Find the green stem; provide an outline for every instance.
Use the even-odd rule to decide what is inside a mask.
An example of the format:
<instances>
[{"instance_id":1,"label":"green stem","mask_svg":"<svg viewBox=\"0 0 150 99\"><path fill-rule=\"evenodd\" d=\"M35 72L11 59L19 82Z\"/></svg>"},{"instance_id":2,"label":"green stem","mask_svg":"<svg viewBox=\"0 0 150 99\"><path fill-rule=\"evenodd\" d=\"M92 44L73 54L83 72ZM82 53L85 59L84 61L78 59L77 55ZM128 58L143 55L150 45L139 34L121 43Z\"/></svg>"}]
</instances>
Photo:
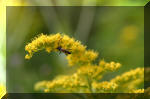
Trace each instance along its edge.
<instances>
[{"instance_id":1,"label":"green stem","mask_svg":"<svg viewBox=\"0 0 150 99\"><path fill-rule=\"evenodd\" d=\"M91 84L91 80L87 77L88 84L90 93L93 93Z\"/></svg>"}]
</instances>

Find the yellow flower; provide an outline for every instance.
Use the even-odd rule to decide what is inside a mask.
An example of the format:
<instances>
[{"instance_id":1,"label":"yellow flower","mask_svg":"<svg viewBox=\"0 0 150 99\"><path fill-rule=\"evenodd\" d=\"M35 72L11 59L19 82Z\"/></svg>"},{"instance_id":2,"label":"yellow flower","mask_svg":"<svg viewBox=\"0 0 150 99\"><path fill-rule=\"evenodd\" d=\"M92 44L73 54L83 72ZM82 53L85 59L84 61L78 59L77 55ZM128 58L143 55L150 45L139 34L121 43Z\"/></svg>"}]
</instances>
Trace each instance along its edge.
<instances>
[{"instance_id":1,"label":"yellow flower","mask_svg":"<svg viewBox=\"0 0 150 99\"><path fill-rule=\"evenodd\" d=\"M144 68L136 68L136 69L128 71L128 72L123 73L123 74L112 79L111 82L118 84L119 88L118 86L118 92L127 92L127 93L134 89L135 88L137 88L135 87L143 83L144 81Z\"/></svg>"},{"instance_id":2,"label":"yellow flower","mask_svg":"<svg viewBox=\"0 0 150 99\"><path fill-rule=\"evenodd\" d=\"M106 93L110 92L108 93L112 92L116 91L115 90L118 86L116 83L104 81L105 82L99 82L101 83L97 82L93 82L92 84L94 92L98 92L99 94L99 92L104 93L108 92Z\"/></svg>"},{"instance_id":3,"label":"yellow flower","mask_svg":"<svg viewBox=\"0 0 150 99\"><path fill-rule=\"evenodd\" d=\"M137 68L133 70L131 70L129 71L124 73L120 76L118 76L111 80L113 82L120 84L126 83L132 81L130 80L143 79L144 77L144 68Z\"/></svg>"},{"instance_id":4,"label":"yellow flower","mask_svg":"<svg viewBox=\"0 0 150 99\"><path fill-rule=\"evenodd\" d=\"M101 78L104 71L104 69L99 66L94 66L88 65L90 66L83 66L78 69L77 72L78 75L83 75L89 77L91 79L100 79Z\"/></svg>"},{"instance_id":5,"label":"yellow flower","mask_svg":"<svg viewBox=\"0 0 150 99\"><path fill-rule=\"evenodd\" d=\"M85 92L83 93L88 92L86 93L92 92L92 90L91 92L92 86L90 90L90 87L92 83L93 82L101 79L104 73L107 72L107 69L105 69L99 66L95 65L90 65L86 66L82 66L77 69L77 72L73 73L72 75L64 76L57 76L54 80L50 81L43 81L36 84L35 87L36 90L40 90L46 92L59 92L63 90L65 90L62 92ZM115 85L111 82L110 81L109 85L113 84L113 86L111 86L111 89L114 88Z\"/></svg>"},{"instance_id":6,"label":"yellow flower","mask_svg":"<svg viewBox=\"0 0 150 99\"><path fill-rule=\"evenodd\" d=\"M125 27L124 26L124 30L123 28L120 38L122 42L123 41L125 44L131 43L130 42L135 40L137 38L139 30L137 29L139 28L133 25L129 25Z\"/></svg>"},{"instance_id":7,"label":"yellow flower","mask_svg":"<svg viewBox=\"0 0 150 99\"><path fill-rule=\"evenodd\" d=\"M136 68L135 70L131 70L122 74L122 75L117 76L111 80L110 81L106 81L100 82L100 80L106 72L112 72L120 68L121 64L120 63L111 61L112 62L107 62L103 60L99 60L99 64L94 64L93 61L98 57L98 53L92 50L87 50L85 46L81 44L81 42L69 37L70 36L64 35L62 35L60 33L49 35L47 35L41 34L33 39L31 43L30 43L25 46L25 50L29 53L25 56L26 59L30 59L36 51L37 52L41 50L44 50L49 53L53 51L56 52L62 51L57 49L59 47L66 50L70 52L72 54L68 54L66 57L70 66L77 65L79 65L76 72L73 73L69 75L61 75L50 81L42 81L38 82L35 86L35 90L39 90L47 93L48 92L52 92L69 93L67 92L76 93L111 93L115 92L140 93L144 92L144 90L138 88L139 85L144 82L144 68Z\"/></svg>"},{"instance_id":8,"label":"yellow flower","mask_svg":"<svg viewBox=\"0 0 150 99\"><path fill-rule=\"evenodd\" d=\"M121 64L119 63L112 62L108 63L104 62L104 60L103 60L101 61L100 61L99 65L94 65L90 64L86 66L79 67L78 71L77 69L77 74L81 75L85 75L89 77L91 78L89 79L95 79L100 80L105 72L110 71L114 71L118 69L119 67L120 69Z\"/></svg>"},{"instance_id":9,"label":"yellow flower","mask_svg":"<svg viewBox=\"0 0 150 99\"><path fill-rule=\"evenodd\" d=\"M35 86L35 90L40 90L46 92L61 92L63 89L63 92L78 92L78 90L88 90L86 89L87 87L87 83L84 83L86 82L82 80L84 79L82 79L75 74L74 74L70 76L59 76L54 79L55 80L49 81L44 81L38 82Z\"/></svg>"},{"instance_id":10,"label":"yellow flower","mask_svg":"<svg viewBox=\"0 0 150 99\"><path fill-rule=\"evenodd\" d=\"M129 92L131 93L144 93L144 89L136 89L131 91Z\"/></svg>"},{"instance_id":11,"label":"yellow flower","mask_svg":"<svg viewBox=\"0 0 150 99\"><path fill-rule=\"evenodd\" d=\"M56 52L60 51L56 48L61 46L64 49L71 52L71 54L67 55L68 62L70 66L75 65L83 65L88 64L96 59L98 55L98 53L93 51L94 50L86 50L86 46L82 45L80 41L75 41L74 38L70 38L70 37L66 35L62 35L59 33L51 35L46 35L42 34L34 38L31 43L30 43L25 46L25 50L29 53L25 56L25 59L30 59L33 55L36 52L44 49L49 53L53 51L58 51Z\"/></svg>"},{"instance_id":12,"label":"yellow flower","mask_svg":"<svg viewBox=\"0 0 150 99\"><path fill-rule=\"evenodd\" d=\"M105 60L101 60L99 63L99 66L105 69L106 70L114 71L120 68L121 66L121 64L120 63L116 63L112 61L112 62L109 63L104 61Z\"/></svg>"},{"instance_id":13,"label":"yellow flower","mask_svg":"<svg viewBox=\"0 0 150 99\"><path fill-rule=\"evenodd\" d=\"M6 88L2 85L0 85L0 99L6 94Z\"/></svg>"}]
</instances>

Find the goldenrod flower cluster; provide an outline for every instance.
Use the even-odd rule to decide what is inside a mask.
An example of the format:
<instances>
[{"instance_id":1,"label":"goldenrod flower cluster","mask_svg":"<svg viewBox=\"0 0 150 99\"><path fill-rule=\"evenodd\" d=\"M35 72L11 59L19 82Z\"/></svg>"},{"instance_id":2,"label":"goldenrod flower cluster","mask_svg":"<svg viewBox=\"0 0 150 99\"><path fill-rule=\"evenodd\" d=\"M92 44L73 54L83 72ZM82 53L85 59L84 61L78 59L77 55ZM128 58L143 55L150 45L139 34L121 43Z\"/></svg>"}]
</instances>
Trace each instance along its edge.
<instances>
[{"instance_id":1,"label":"goldenrod flower cluster","mask_svg":"<svg viewBox=\"0 0 150 99\"><path fill-rule=\"evenodd\" d=\"M112 79L111 82L115 83L121 86L118 87L118 88L119 93L122 89L123 91L124 92L128 92L127 89L130 90L134 89L132 88L137 88L138 85L144 82L144 68L136 68L136 69L128 71L128 72L123 73L123 74Z\"/></svg>"},{"instance_id":2,"label":"goldenrod flower cluster","mask_svg":"<svg viewBox=\"0 0 150 99\"><path fill-rule=\"evenodd\" d=\"M77 73L81 75L85 75L91 78L91 79L100 80L101 79L103 74L108 71L114 71L120 68L121 64L120 63L110 62L111 63L106 62L103 60L99 62L99 65L92 65L92 64L85 66L80 67L77 71Z\"/></svg>"},{"instance_id":3,"label":"goldenrod flower cluster","mask_svg":"<svg viewBox=\"0 0 150 99\"><path fill-rule=\"evenodd\" d=\"M85 65L90 63L97 58L98 54L99 53L92 51L94 50L86 50L86 46L82 45L80 41L74 40L74 38L71 38L66 35L61 35L60 33L56 33L58 34L46 35L42 34L34 38L31 43L30 43L25 46L25 50L29 53L25 56L26 59L30 59L33 55L34 53L44 49L49 53L53 51L58 52L57 47L60 47L61 45L62 48L71 52L71 54L67 55L67 58L70 66L75 65Z\"/></svg>"},{"instance_id":4,"label":"goldenrod flower cluster","mask_svg":"<svg viewBox=\"0 0 150 99\"><path fill-rule=\"evenodd\" d=\"M118 86L116 83L104 81L105 82L97 83L99 82L94 82L92 83L93 91L93 92L98 93L108 93L115 92L115 90Z\"/></svg>"},{"instance_id":5,"label":"goldenrod flower cluster","mask_svg":"<svg viewBox=\"0 0 150 99\"><path fill-rule=\"evenodd\" d=\"M118 76L111 80L113 82L120 84L126 83L132 81L139 79L143 79L144 77L144 68L136 68L135 70L131 70L125 73L120 76Z\"/></svg>"},{"instance_id":6,"label":"goldenrod flower cluster","mask_svg":"<svg viewBox=\"0 0 150 99\"><path fill-rule=\"evenodd\" d=\"M112 62L109 63L104 61L105 60L101 60L99 63L99 67L100 65L103 69L111 71L114 71L120 68L121 66L121 64L120 63L116 63L112 61Z\"/></svg>"},{"instance_id":7,"label":"goldenrod flower cluster","mask_svg":"<svg viewBox=\"0 0 150 99\"><path fill-rule=\"evenodd\" d=\"M129 93L144 93L144 89L135 89L136 90L133 90Z\"/></svg>"},{"instance_id":8,"label":"goldenrod flower cluster","mask_svg":"<svg viewBox=\"0 0 150 99\"><path fill-rule=\"evenodd\" d=\"M105 93L126 92L131 93L129 92L137 93L141 93L145 90L137 88L138 85L143 83L144 75L144 69L142 68L137 68L124 73L121 75L116 77L109 81L100 81L104 74L108 72L112 72L118 70L121 66L121 64L116 62L110 61L112 62L107 62L103 60L100 60L98 65L92 62L98 57L98 53L92 50L87 50L85 46L81 44L81 42L69 37L70 36L64 35L62 35L59 33L51 35L46 35L42 34L33 39L31 43L30 43L25 46L25 50L29 53L25 56L26 59L30 59L33 55L34 53L44 49L49 53L53 51L55 52L59 52L58 47L61 47L71 52L71 54L66 55L66 57L70 66L77 65L79 66L75 72L69 75L59 75L54 79L50 81L41 81L36 84L35 85L35 89L40 91L47 92L60 92L67 93L65 92L78 93Z\"/></svg>"},{"instance_id":9,"label":"goldenrod flower cluster","mask_svg":"<svg viewBox=\"0 0 150 99\"><path fill-rule=\"evenodd\" d=\"M2 85L0 85L0 99L6 94L6 88Z\"/></svg>"},{"instance_id":10,"label":"goldenrod flower cluster","mask_svg":"<svg viewBox=\"0 0 150 99\"><path fill-rule=\"evenodd\" d=\"M135 79L131 79L133 78L131 76L137 76L137 75L141 74L141 77L137 78L135 78L141 81L139 82L136 80L135 82L139 84L144 82L141 82L143 74L139 73L139 74L137 72L139 69L132 70L121 75L119 80L118 77L118 76L110 81L99 82L99 81L102 77L104 72L105 74L106 70L105 70L99 66L82 66L73 74L69 76L59 76L54 79L55 80L49 81L43 81L39 82L35 85L35 89L38 90L42 90L45 92L79 92L83 93L81 92L87 93L91 92L96 93L109 93L118 92L118 88L119 90L119 92L123 92L142 93L143 91L144 90L136 89L134 90L130 88L129 88L125 90L121 88L125 85L123 84L127 84L127 82L131 84L131 86L135 86L133 82L134 82ZM127 77L129 77L131 81L127 81L123 82L124 76L128 73L130 76ZM132 75L131 71L134 72ZM144 71L140 71L143 72L144 74Z\"/></svg>"},{"instance_id":11,"label":"goldenrod flower cluster","mask_svg":"<svg viewBox=\"0 0 150 99\"><path fill-rule=\"evenodd\" d=\"M53 81L46 81L38 82L35 87L36 90L40 90L39 89L44 91L45 92L77 92L79 89L82 93L83 89L85 92L87 89L87 85L85 81L75 74L74 75L66 76L60 76L56 77ZM82 90L82 91L80 90L81 88Z\"/></svg>"}]
</instances>

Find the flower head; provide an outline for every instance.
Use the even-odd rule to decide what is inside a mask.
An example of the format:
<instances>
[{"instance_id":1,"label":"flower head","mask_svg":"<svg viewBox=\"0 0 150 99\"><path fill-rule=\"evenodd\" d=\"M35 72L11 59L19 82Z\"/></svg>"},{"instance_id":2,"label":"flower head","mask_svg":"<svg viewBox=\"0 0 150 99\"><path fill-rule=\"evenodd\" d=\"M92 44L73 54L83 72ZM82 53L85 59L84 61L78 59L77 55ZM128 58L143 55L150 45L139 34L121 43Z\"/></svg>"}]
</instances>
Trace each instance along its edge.
<instances>
[{"instance_id":1,"label":"flower head","mask_svg":"<svg viewBox=\"0 0 150 99\"><path fill-rule=\"evenodd\" d=\"M136 89L131 91L129 92L131 93L144 93L144 89Z\"/></svg>"},{"instance_id":2,"label":"flower head","mask_svg":"<svg viewBox=\"0 0 150 99\"><path fill-rule=\"evenodd\" d=\"M118 86L119 93L121 91L125 92L129 92L133 89L138 87L137 86L143 83L144 81L144 68L136 68L136 69L128 71L129 72L126 72L119 76L117 76L110 81L117 84L118 84L119 88Z\"/></svg>"},{"instance_id":3,"label":"flower head","mask_svg":"<svg viewBox=\"0 0 150 99\"><path fill-rule=\"evenodd\" d=\"M43 81L39 82L35 85L35 89L37 90L41 90L47 92L62 92L63 89L63 92L77 92L79 90L87 90L87 83L77 75L75 74L72 75L68 76L59 76L54 79L55 80L49 81Z\"/></svg>"},{"instance_id":4,"label":"flower head","mask_svg":"<svg viewBox=\"0 0 150 99\"><path fill-rule=\"evenodd\" d=\"M144 68L137 68L133 70L131 70L129 71L124 73L120 76L118 76L111 80L111 81L119 84L124 83L130 82L132 79L132 81L138 79L143 79L144 77Z\"/></svg>"},{"instance_id":5,"label":"flower head","mask_svg":"<svg viewBox=\"0 0 150 99\"><path fill-rule=\"evenodd\" d=\"M116 83L104 81L105 82L98 83L100 82L94 82L92 83L93 89L94 91L99 93L99 92L103 93L114 92L115 90L118 86Z\"/></svg>"},{"instance_id":6,"label":"flower head","mask_svg":"<svg viewBox=\"0 0 150 99\"><path fill-rule=\"evenodd\" d=\"M104 61L105 60L100 60L99 65L101 67L105 69L105 70L114 71L120 68L121 66L121 64L119 63L113 62L113 61L109 63Z\"/></svg>"},{"instance_id":7,"label":"flower head","mask_svg":"<svg viewBox=\"0 0 150 99\"><path fill-rule=\"evenodd\" d=\"M56 48L59 47L61 47L66 50L70 51L71 48L71 54L67 55L67 58L69 62L68 62L70 66L77 64L79 65L83 65L88 64L96 59L98 55L98 53L92 50L86 50L86 46L82 45L80 41L74 40L74 38L70 38L70 37L66 35L62 35L59 33L56 34L50 35L46 35L42 34L33 39L31 43L30 43L25 46L25 50L29 53L25 56L26 59L30 59L33 55L34 53L44 49L49 53L53 51L58 52L56 51L60 51Z\"/></svg>"}]
</instances>

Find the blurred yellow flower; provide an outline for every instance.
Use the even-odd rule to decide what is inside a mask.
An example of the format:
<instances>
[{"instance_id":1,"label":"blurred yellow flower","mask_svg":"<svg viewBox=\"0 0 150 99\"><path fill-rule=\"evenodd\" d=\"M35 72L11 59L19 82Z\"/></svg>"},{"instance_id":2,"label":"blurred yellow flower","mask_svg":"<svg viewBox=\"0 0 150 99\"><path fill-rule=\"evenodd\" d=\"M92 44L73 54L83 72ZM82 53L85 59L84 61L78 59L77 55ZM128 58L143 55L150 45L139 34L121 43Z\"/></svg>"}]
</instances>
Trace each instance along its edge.
<instances>
[{"instance_id":1,"label":"blurred yellow flower","mask_svg":"<svg viewBox=\"0 0 150 99\"><path fill-rule=\"evenodd\" d=\"M116 91L115 90L118 86L116 83L104 81L105 82L99 82L101 83L95 82L92 83L92 84L94 92L100 93L98 92L103 93L108 93Z\"/></svg>"},{"instance_id":2,"label":"blurred yellow flower","mask_svg":"<svg viewBox=\"0 0 150 99\"><path fill-rule=\"evenodd\" d=\"M146 67L144 68L145 72L144 70L145 78L144 76L145 81L149 81L148 82L150 81L150 76L149 78L150 72L150 67Z\"/></svg>"},{"instance_id":3,"label":"blurred yellow flower","mask_svg":"<svg viewBox=\"0 0 150 99\"><path fill-rule=\"evenodd\" d=\"M44 81L38 82L35 86L35 90L43 90L45 92L61 92L63 89L63 92L76 92L80 89L81 90L87 90L87 83L85 83L85 81L75 74L74 75L68 76L60 76L56 77L53 81Z\"/></svg>"},{"instance_id":4,"label":"blurred yellow flower","mask_svg":"<svg viewBox=\"0 0 150 99\"><path fill-rule=\"evenodd\" d=\"M121 84L126 83L131 81L129 80L143 79L144 79L144 68L137 68L133 70L131 70L129 71L124 73L120 76L118 76L111 80L113 82L119 84Z\"/></svg>"},{"instance_id":5,"label":"blurred yellow flower","mask_svg":"<svg viewBox=\"0 0 150 99\"><path fill-rule=\"evenodd\" d=\"M122 89L123 91L124 92L129 92L135 88L138 88L136 87L144 82L144 68L136 68L136 69L128 71L128 72L123 73L123 74L116 77L111 80L111 82L118 84L119 88L118 86L119 93Z\"/></svg>"},{"instance_id":6,"label":"blurred yellow flower","mask_svg":"<svg viewBox=\"0 0 150 99\"><path fill-rule=\"evenodd\" d=\"M6 94L6 88L2 85L0 83L0 99Z\"/></svg>"},{"instance_id":7,"label":"blurred yellow flower","mask_svg":"<svg viewBox=\"0 0 150 99\"><path fill-rule=\"evenodd\" d=\"M144 89L135 89L136 90L133 90L129 93L144 93Z\"/></svg>"},{"instance_id":8,"label":"blurred yellow flower","mask_svg":"<svg viewBox=\"0 0 150 99\"><path fill-rule=\"evenodd\" d=\"M145 96L149 97L150 95L150 87L149 87L144 90Z\"/></svg>"},{"instance_id":9,"label":"blurred yellow flower","mask_svg":"<svg viewBox=\"0 0 150 99\"><path fill-rule=\"evenodd\" d=\"M120 68L121 66L121 64L120 63L116 63L112 61L112 62L109 63L104 61L105 60L100 60L99 62L99 66L105 69L106 70L114 71Z\"/></svg>"},{"instance_id":10,"label":"blurred yellow flower","mask_svg":"<svg viewBox=\"0 0 150 99\"><path fill-rule=\"evenodd\" d=\"M136 40L137 36L138 38L138 33L139 31L137 26L133 25L129 25L125 27L124 27L121 32L120 39L120 41L124 43L123 46L125 44L129 44Z\"/></svg>"}]
</instances>

